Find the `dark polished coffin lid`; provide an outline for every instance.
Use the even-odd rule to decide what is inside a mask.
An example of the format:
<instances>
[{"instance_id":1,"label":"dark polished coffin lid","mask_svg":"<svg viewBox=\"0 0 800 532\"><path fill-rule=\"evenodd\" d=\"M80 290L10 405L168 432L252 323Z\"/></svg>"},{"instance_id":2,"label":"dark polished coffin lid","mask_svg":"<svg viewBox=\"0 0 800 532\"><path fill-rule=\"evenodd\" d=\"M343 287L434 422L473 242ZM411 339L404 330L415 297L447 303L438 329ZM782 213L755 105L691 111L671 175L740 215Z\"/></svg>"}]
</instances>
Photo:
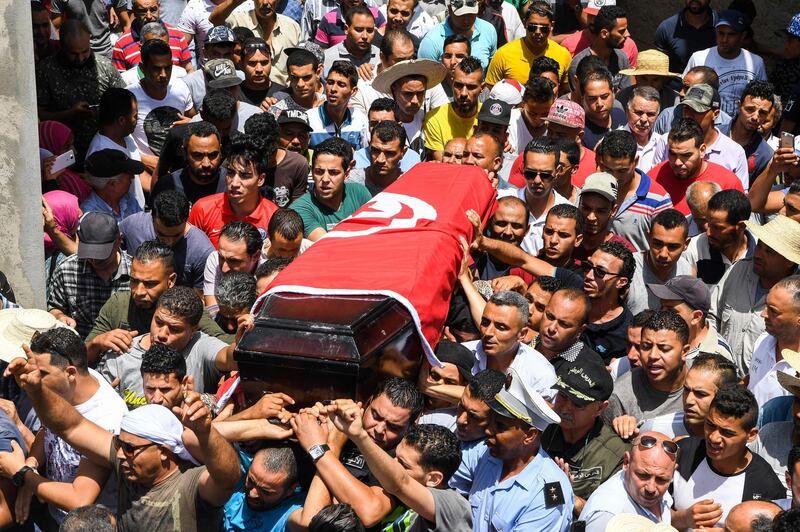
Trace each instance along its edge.
<instances>
[{"instance_id":1,"label":"dark polished coffin lid","mask_svg":"<svg viewBox=\"0 0 800 532\"><path fill-rule=\"evenodd\" d=\"M242 337L234 356L239 365L243 388L248 403L254 402L263 392L285 392L296 400L295 409L320 401L346 397L361 400L368 398L378 382L392 375L415 380L424 353L410 313L399 303L390 297L379 295L307 295L291 293L275 293L267 297L258 315L254 328Z\"/></svg>"}]
</instances>

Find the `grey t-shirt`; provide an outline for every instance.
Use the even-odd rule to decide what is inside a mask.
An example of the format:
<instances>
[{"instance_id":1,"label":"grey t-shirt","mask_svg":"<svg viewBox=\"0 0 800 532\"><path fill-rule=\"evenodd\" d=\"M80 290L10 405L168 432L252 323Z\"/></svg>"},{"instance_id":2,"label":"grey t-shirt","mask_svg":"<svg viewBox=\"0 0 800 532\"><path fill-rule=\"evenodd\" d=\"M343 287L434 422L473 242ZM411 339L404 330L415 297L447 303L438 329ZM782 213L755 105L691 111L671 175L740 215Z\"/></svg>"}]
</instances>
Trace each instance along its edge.
<instances>
[{"instance_id":1,"label":"grey t-shirt","mask_svg":"<svg viewBox=\"0 0 800 532\"><path fill-rule=\"evenodd\" d=\"M603 415L604 420L610 424L614 418L623 415L632 415L639 421L653 418L662 415L682 411L682 387L671 393L661 392L653 389L646 377L643 368L635 368L630 372L624 374L615 382L614 391L609 400L609 406Z\"/></svg>"},{"instance_id":2,"label":"grey t-shirt","mask_svg":"<svg viewBox=\"0 0 800 532\"><path fill-rule=\"evenodd\" d=\"M651 283L656 284L662 284L665 282L657 277L645 260L645 253L649 253L649 251L642 251L634 254L634 258L636 266L629 293L625 301L625 305L634 316L640 312L647 309L656 310L660 309L660 300L648 289L646 285ZM668 280L678 275L692 275L691 267L686 259L682 256L670 271Z\"/></svg>"},{"instance_id":3,"label":"grey t-shirt","mask_svg":"<svg viewBox=\"0 0 800 532\"><path fill-rule=\"evenodd\" d=\"M98 365L97 369L110 383L119 376L120 380L118 389L129 408L135 408L146 403L143 390L143 382L141 374L142 356L146 350L142 347L141 342L146 335L141 335L134 338L130 350L126 353L106 352ZM187 374L194 378L195 391L202 393L215 391L221 374L216 365L216 354L228 345L218 339L197 331L187 345L181 352L186 360Z\"/></svg>"},{"instance_id":4,"label":"grey t-shirt","mask_svg":"<svg viewBox=\"0 0 800 532\"><path fill-rule=\"evenodd\" d=\"M176 284L201 289L202 289L205 264L209 254L214 251L214 247L205 233L192 225L186 235L173 246L175 269L177 276ZM141 212L127 217L119 224L120 229L127 247L127 252L132 256L144 241L156 239L152 216L150 213Z\"/></svg>"},{"instance_id":5,"label":"grey t-shirt","mask_svg":"<svg viewBox=\"0 0 800 532\"><path fill-rule=\"evenodd\" d=\"M472 512L470 502L453 489L446 489L428 488L434 498L435 510L435 524L420 518L414 511L408 509L401 513L394 513L392 523L403 523L410 522L407 528L403 528L409 532L435 532L468 531L472 529ZM393 529L396 527L384 526L388 524L385 520L382 524L384 529Z\"/></svg>"},{"instance_id":6,"label":"grey t-shirt","mask_svg":"<svg viewBox=\"0 0 800 532\"><path fill-rule=\"evenodd\" d=\"M111 58L113 46L110 39L111 31L108 10L112 3L117 12L128 9L128 0L112 0L108 2L96 0L53 0L51 6L52 15L62 15L62 20L71 19L77 19L84 23L89 29L91 36L91 45L92 51L107 58Z\"/></svg>"}]
</instances>

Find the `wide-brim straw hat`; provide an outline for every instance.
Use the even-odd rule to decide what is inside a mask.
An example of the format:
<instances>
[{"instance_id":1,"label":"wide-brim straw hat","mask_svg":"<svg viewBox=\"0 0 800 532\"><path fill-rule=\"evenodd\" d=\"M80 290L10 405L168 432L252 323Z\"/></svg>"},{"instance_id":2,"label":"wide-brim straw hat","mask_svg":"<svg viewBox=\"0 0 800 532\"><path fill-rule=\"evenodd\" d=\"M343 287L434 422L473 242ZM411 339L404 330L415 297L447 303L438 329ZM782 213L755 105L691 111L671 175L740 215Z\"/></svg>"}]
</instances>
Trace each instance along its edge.
<instances>
[{"instance_id":1,"label":"wide-brim straw hat","mask_svg":"<svg viewBox=\"0 0 800 532\"><path fill-rule=\"evenodd\" d=\"M760 225L749 220L745 222L747 227L758 239L788 260L796 264L800 265L800 223L782 215L778 215L766 224Z\"/></svg>"},{"instance_id":2,"label":"wide-brim straw hat","mask_svg":"<svg viewBox=\"0 0 800 532\"><path fill-rule=\"evenodd\" d=\"M19 357L26 358L25 353L22 348L23 343L29 345L33 336L36 332L43 332L58 326L66 326L58 321L53 315L46 311L38 309L29 309L15 308L0 310L0 360L7 362Z\"/></svg>"},{"instance_id":3,"label":"wide-brim straw hat","mask_svg":"<svg viewBox=\"0 0 800 532\"><path fill-rule=\"evenodd\" d=\"M605 530L607 532L678 532L675 528L670 525L663 523L655 523L649 519L640 515L623 513L615 515L607 524Z\"/></svg>"},{"instance_id":4,"label":"wide-brim straw hat","mask_svg":"<svg viewBox=\"0 0 800 532\"><path fill-rule=\"evenodd\" d=\"M439 62L427 59L418 59L414 60L408 60L399 62L385 69L378 74L372 84L372 86L376 91L390 95L392 85L398 80L407 76L415 75L424 76L426 79L426 89L431 89L443 81L447 75L447 68Z\"/></svg>"},{"instance_id":5,"label":"wide-brim straw hat","mask_svg":"<svg viewBox=\"0 0 800 532\"><path fill-rule=\"evenodd\" d=\"M683 77L678 73L669 72L669 59L667 55L657 50L646 50L638 54L636 67L622 70L619 71L619 74L631 76L644 75L651 75L671 77Z\"/></svg>"},{"instance_id":6,"label":"wide-brim straw hat","mask_svg":"<svg viewBox=\"0 0 800 532\"><path fill-rule=\"evenodd\" d=\"M797 397L800 397L800 378L787 372L777 371L777 380L782 387L791 394ZM796 373L800 373L800 353L789 349L784 349L780 352L783 358Z\"/></svg>"}]
</instances>

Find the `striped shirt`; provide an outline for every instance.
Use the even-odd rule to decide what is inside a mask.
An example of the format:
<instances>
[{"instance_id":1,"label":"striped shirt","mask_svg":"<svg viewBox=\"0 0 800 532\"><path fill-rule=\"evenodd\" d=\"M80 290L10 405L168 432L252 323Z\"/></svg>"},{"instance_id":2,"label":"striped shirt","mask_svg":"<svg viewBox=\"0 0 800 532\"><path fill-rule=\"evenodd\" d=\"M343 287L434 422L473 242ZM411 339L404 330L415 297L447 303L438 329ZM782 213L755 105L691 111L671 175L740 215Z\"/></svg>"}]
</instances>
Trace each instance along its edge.
<instances>
[{"instance_id":1,"label":"striped shirt","mask_svg":"<svg viewBox=\"0 0 800 532\"><path fill-rule=\"evenodd\" d=\"M326 105L324 104L308 111L309 124L312 129L309 146L312 149L321 142L331 137L339 137L349 142L356 151L367 146L369 139L369 130L367 117L360 111L348 108L341 126L337 126L326 112Z\"/></svg>"},{"instance_id":2,"label":"striped shirt","mask_svg":"<svg viewBox=\"0 0 800 532\"><path fill-rule=\"evenodd\" d=\"M625 200L619 207L611 225L611 231L625 238L633 244L637 250L645 250L650 249L646 238L650 230L652 217L665 210L673 207L672 201L664 188L653 180L649 175L638 169L636 171L641 178L640 183L634 194Z\"/></svg>"},{"instance_id":3,"label":"striped shirt","mask_svg":"<svg viewBox=\"0 0 800 532\"><path fill-rule=\"evenodd\" d=\"M139 64L141 60L140 55L140 50L141 46L139 33L132 27L130 31L125 33L117 40L112 53L112 61L115 67L121 71L125 71ZM169 44L172 51L172 62L176 65L183 65L191 61L191 53L182 32L180 30L169 24L164 23L169 33Z\"/></svg>"},{"instance_id":4,"label":"striped shirt","mask_svg":"<svg viewBox=\"0 0 800 532\"><path fill-rule=\"evenodd\" d=\"M340 8L337 9L324 15L320 21L315 34L314 40L322 46L328 48L335 46L345 40L346 36L344 16ZM386 20L382 13L375 7L369 7L370 10L375 20L375 29L385 26Z\"/></svg>"}]
</instances>

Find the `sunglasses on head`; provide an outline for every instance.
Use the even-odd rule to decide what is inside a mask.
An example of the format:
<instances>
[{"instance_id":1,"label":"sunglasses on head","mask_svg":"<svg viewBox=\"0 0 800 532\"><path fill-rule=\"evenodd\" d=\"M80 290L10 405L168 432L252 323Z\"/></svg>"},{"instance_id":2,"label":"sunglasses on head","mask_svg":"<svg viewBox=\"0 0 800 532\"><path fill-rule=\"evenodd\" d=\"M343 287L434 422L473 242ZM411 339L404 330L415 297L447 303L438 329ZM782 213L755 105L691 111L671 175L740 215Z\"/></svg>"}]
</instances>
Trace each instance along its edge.
<instances>
[{"instance_id":1,"label":"sunglasses on head","mask_svg":"<svg viewBox=\"0 0 800 532\"><path fill-rule=\"evenodd\" d=\"M244 46L243 49L245 53L252 53L256 51L259 51L268 55L271 55L271 51L268 45L264 43L251 43Z\"/></svg>"},{"instance_id":2,"label":"sunglasses on head","mask_svg":"<svg viewBox=\"0 0 800 532\"><path fill-rule=\"evenodd\" d=\"M531 23L526 25L526 30L531 33L536 33L537 30L546 35L550 33L551 29L549 25L541 24L537 24Z\"/></svg>"},{"instance_id":3,"label":"sunglasses on head","mask_svg":"<svg viewBox=\"0 0 800 532\"><path fill-rule=\"evenodd\" d=\"M452 8L455 10L459 9L464 6L471 7L475 7L477 4L477 0L453 0L451 3Z\"/></svg>"},{"instance_id":4,"label":"sunglasses on head","mask_svg":"<svg viewBox=\"0 0 800 532\"><path fill-rule=\"evenodd\" d=\"M675 458L677 457L679 447L673 440L658 440L657 438L650 436L641 436L635 444L644 449L651 449L657 447L659 443L666 453Z\"/></svg>"}]
</instances>

